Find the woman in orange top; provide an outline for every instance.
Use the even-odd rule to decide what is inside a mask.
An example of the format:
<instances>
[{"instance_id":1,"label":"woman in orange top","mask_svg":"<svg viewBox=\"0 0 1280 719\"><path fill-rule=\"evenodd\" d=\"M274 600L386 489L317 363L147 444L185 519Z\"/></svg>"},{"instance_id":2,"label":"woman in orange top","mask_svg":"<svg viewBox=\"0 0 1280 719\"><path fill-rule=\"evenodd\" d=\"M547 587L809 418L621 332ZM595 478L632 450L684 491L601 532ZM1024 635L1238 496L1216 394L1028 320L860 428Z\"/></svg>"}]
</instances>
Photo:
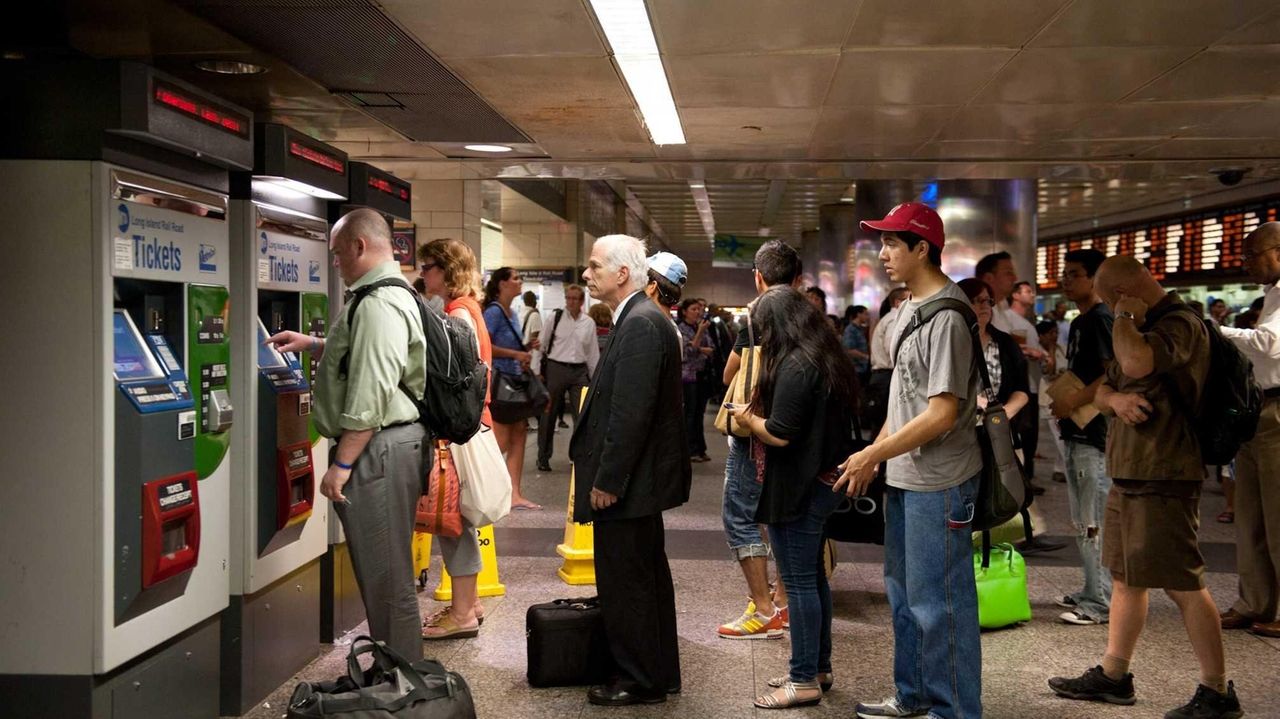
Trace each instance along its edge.
<instances>
[{"instance_id":1,"label":"woman in orange top","mask_svg":"<svg viewBox=\"0 0 1280 719\"><path fill-rule=\"evenodd\" d=\"M455 239L437 239L419 248L420 276L429 295L437 296L445 301L445 313L469 323L478 341L480 360L492 368L492 346L477 298L481 286L477 260L468 245ZM462 534L456 538L436 537L445 566L452 578L453 595L452 604L431 615L424 624L423 639L475 637L483 617L483 609L478 600L477 576L483 566L475 529L464 518ZM481 432L489 432L494 424L489 411L489 397L485 398Z\"/></svg>"}]
</instances>

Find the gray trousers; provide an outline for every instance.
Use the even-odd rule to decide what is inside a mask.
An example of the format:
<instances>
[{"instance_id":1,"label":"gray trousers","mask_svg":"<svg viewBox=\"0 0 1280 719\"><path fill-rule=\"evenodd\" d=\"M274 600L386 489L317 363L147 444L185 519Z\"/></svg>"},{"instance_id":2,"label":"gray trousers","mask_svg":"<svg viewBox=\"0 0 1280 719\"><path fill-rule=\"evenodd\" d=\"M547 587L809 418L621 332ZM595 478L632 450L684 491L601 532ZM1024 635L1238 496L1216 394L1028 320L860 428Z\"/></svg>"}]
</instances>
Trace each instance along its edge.
<instances>
[{"instance_id":1,"label":"gray trousers","mask_svg":"<svg viewBox=\"0 0 1280 719\"><path fill-rule=\"evenodd\" d=\"M538 462L549 462L553 452L553 439L557 421L565 407L566 401L565 394L569 392L569 409L576 422L581 389L589 385L589 376L586 364L570 365L545 358L543 372L550 399L549 414L543 414L539 420L538 431Z\"/></svg>"},{"instance_id":2,"label":"gray trousers","mask_svg":"<svg viewBox=\"0 0 1280 719\"><path fill-rule=\"evenodd\" d=\"M354 464L350 479L342 490L349 502L334 505L345 532L359 589L367 612L370 635L411 660L422 658L421 619L415 591L412 551L412 539L417 501L424 489L429 447L425 447L425 430L419 423L384 429L375 433L364 451Z\"/></svg>"},{"instance_id":3,"label":"gray trousers","mask_svg":"<svg viewBox=\"0 0 1280 719\"><path fill-rule=\"evenodd\" d=\"M1236 459L1236 475L1235 522L1237 534L1237 566L1240 596L1234 607L1237 612L1262 623L1275 622L1280 601L1280 399L1265 400L1255 438L1241 447Z\"/></svg>"}]
</instances>

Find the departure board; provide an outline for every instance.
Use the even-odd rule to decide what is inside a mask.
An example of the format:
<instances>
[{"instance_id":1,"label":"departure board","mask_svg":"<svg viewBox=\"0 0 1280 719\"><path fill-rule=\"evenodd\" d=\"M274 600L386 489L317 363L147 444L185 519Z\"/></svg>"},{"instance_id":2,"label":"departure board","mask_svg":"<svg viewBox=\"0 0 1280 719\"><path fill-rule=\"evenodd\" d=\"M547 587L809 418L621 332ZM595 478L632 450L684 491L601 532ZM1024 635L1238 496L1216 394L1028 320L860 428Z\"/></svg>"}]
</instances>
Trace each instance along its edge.
<instances>
[{"instance_id":1,"label":"departure board","mask_svg":"<svg viewBox=\"0 0 1280 719\"><path fill-rule=\"evenodd\" d=\"M1052 239L1041 243L1037 249L1036 261L1037 281L1041 290L1058 289L1067 251L1092 247L1108 255L1130 255L1144 263L1158 281L1179 284L1233 280L1244 276L1243 254L1245 237L1262 223L1280 219L1280 197L1239 206L1233 206Z\"/></svg>"}]
</instances>

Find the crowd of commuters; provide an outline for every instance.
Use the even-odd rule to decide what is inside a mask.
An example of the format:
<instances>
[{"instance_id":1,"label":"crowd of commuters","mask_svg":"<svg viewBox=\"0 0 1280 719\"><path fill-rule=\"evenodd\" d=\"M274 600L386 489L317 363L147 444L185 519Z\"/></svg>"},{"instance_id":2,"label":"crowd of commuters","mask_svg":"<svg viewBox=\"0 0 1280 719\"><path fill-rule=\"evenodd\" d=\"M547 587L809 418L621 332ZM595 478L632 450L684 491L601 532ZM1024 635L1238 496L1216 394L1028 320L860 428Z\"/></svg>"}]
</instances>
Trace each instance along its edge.
<instances>
[{"instance_id":1,"label":"crowd of commuters","mask_svg":"<svg viewBox=\"0 0 1280 719\"><path fill-rule=\"evenodd\" d=\"M524 313L511 310L522 289L518 269L498 268L481 291L477 259L465 243L438 239L419 248L421 291L474 330L481 359L497 374L533 371L552 395L539 421L538 468L547 472L562 404L576 417L567 452L578 473L572 517L594 526L597 586L616 675L588 692L590 702L609 706L659 702L682 688L673 590L661 514L688 501L693 463L708 461L704 429L706 402L741 381L752 387L746 402L724 405L743 435L729 433L722 510L727 544L745 579L748 604L741 616L716 630L729 639L791 639L789 672L768 681L754 703L765 710L817 704L832 686L831 594L823 564L824 524L843 500L867 493L880 473L884 479L884 576L894 635L893 690L884 700L857 703L857 717L980 717L982 669L972 537L983 459L974 423L988 396L981 390L980 363L1016 428L1023 464L1032 473L1042 418L1053 432L1081 565L1081 588L1060 598L1064 623L1108 627L1100 662L1080 675L1048 679L1050 689L1063 698L1131 705L1136 699L1131 663L1146 621L1150 590L1161 589L1176 603L1201 670L1192 701L1165 714L1170 719L1243 715L1226 667L1222 631L1240 629L1280 637L1280 498L1274 468L1280 460L1280 223L1265 223L1246 238L1246 268L1267 293L1243 327L1228 327L1229 307L1219 300L1197 310L1163 288L1138 259L1079 248L1066 254L1060 288L1079 313L1068 323L1065 302L1034 324L1035 287L1018 279L1008 253L989 255L959 284L941 271L947 237L940 216L925 204L905 203L861 227L880 236L880 262L893 283L874 322L864 305L832 318L820 288L802 289L799 253L776 239L760 246L752 272L757 294L740 330L723 311L697 298L682 298L688 266L671 252L646 257L643 241L617 234L596 240L581 285L565 287L565 308L543 318L532 293L524 293ZM426 470L417 410L396 388L425 386L425 345L413 293L378 286L362 306L359 342L342 314L327 341L286 331L270 339L283 350L307 349L322 357L315 390L317 427L338 441L320 490L335 503L350 544L373 635L408 655L419 655L421 639L474 636L483 617L475 581L482 565L474 531L439 543L455 589L452 603L420 623L408 546L413 510ZM1249 359L1265 398L1257 432L1233 462L1239 598L1220 614L1205 585L1198 535L1203 466L1194 416L1209 378L1211 332L1235 344ZM354 291L399 274L385 220L359 209L335 224L331 245L342 279ZM514 506L537 507L521 493L526 420L491 416L486 406L482 424L506 456ZM960 312L941 311L922 323L923 309L942 298L965 302L977 317L976 340ZM328 357L352 355L351 372L338 372ZM878 430L870 442L856 442L857 427Z\"/></svg>"}]
</instances>

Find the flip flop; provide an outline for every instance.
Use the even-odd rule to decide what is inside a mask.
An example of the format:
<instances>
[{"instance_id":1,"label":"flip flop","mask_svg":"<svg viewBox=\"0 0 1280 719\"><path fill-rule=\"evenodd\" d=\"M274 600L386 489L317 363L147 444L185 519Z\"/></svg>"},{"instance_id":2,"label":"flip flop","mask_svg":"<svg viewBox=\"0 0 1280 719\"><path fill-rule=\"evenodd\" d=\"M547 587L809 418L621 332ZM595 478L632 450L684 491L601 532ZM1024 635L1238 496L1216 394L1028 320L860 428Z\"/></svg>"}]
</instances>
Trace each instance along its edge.
<instances>
[{"instance_id":1,"label":"flip flop","mask_svg":"<svg viewBox=\"0 0 1280 719\"><path fill-rule=\"evenodd\" d=\"M512 504L512 510L533 511L538 511L543 510L543 506L531 502L526 504Z\"/></svg>"},{"instance_id":2,"label":"flip flop","mask_svg":"<svg viewBox=\"0 0 1280 719\"><path fill-rule=\"evenodd\" d=\"M445 613L441 618L423 628L422 638L429 641L456 638L473 638L479 635L479 624L469 627L463 627L454 620L451 613Z\"/></svg>"}]
</instances>

